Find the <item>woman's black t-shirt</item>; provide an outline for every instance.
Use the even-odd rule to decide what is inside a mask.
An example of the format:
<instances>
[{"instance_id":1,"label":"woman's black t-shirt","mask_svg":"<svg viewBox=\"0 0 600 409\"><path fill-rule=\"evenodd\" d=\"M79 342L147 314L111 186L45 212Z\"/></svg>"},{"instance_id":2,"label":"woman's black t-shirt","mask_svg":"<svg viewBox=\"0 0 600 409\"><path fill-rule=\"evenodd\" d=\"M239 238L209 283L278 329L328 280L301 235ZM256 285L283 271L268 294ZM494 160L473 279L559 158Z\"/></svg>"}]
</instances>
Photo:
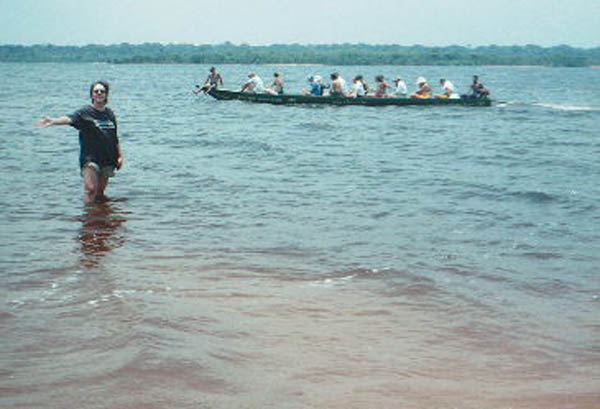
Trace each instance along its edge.
<instances>
[{"instance_id":1,"label":"woman's black t-shirt","mask_svg":"<svg viewBox=\"0 0 600 409\"><path fill-rule=\"evenodd\" d=\"M113 112L109 107L102 111L95 109L93 106L89 105L78 110L69 116L72 122L71 125L79 130L80 157L79 158L81 168L89 161L97 163L100 167L109 166L116 166L118 155L118 148L119 142L117 134L117 123L116 118Z\"/></svg>"}]
</instances>

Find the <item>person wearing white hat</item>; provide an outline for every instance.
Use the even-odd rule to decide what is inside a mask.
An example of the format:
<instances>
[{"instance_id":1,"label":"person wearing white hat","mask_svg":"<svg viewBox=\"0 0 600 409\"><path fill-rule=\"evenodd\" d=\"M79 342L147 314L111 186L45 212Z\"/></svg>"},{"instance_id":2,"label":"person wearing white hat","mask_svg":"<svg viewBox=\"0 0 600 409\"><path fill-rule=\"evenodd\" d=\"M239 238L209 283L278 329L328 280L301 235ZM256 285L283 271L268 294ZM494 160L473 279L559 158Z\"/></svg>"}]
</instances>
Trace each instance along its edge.
<instances>
[{"instance_id":1,"label":"person wearing white hat","mask_svg":"<svg viewBox=\"0 0 600 409\"><path fill-rule=\"evenodd\" d=\"M302 94L316 96L323 96L323 92L324 86L323 87L322 77L319 75L309 76L308 81L310 85L310 89L306 89L302 90Z\"/></svg>"},{"instance_id":2,"label":"person wearing white hat","mask_svg":"<svg viewBox=\"0 0 600 409\"><path fill-rule=\"evenodd\" d=\"M431 98L432 94L432 91L425 78L423 77L418 77L416 81L417 87L418 85L418 89L415 93L411 94L411 98L420 99Z\"/></svg>"}]
</instances>

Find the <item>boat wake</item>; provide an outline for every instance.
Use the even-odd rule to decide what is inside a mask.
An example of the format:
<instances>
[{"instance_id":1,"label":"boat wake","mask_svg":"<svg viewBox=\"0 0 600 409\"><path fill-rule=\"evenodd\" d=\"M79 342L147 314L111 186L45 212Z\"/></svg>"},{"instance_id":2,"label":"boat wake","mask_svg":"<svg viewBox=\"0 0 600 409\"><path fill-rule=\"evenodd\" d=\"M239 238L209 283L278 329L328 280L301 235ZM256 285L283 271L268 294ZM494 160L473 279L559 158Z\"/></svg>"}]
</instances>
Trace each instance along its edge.
<instances>
[{"instance_id":1,"label":"boat wake","mask_svg":"<svg viewBox=\"0 0 600 409\"><path fill-rule=\"evenodd\" d=\"M570 112L577 111L596 112L600 112L600 107L587 106L583 106L563 104L539 103L535 103L532 105L536 106L560 111L566 111Z\"/></svg>"},{"instance_id":2,"label":"boat wake","mask_svg":"<svg viewBox=\"0 0 600 409\"><path fill-rule=\"evenodd\" d=\"M497 101L495 105L500 108L513 107L524 107L529 106L542 108L556 111L569 112L600 112L600 107L598 106L577 105L569 104L543 103L531 103L516 101Z\"/></svg>"}]
</instances>

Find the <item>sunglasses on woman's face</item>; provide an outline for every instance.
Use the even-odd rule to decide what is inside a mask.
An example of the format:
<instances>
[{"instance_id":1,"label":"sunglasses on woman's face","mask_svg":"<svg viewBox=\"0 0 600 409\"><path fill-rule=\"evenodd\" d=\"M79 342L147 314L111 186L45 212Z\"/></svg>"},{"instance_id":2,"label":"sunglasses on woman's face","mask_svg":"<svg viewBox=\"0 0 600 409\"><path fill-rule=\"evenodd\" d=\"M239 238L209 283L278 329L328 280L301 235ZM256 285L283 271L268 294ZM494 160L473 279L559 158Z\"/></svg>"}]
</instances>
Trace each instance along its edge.
<instances>
[{"instance_id":1,"label":"sunglasses on woman's face","mask_svg":"<svg viewBox=\"0 0 600 409\"><path fill-rule=\"evenodd\" d=\"M106 93L105 89L94 89L94 93L98 94L102 94Z\"/></svg>"}]
</instances>

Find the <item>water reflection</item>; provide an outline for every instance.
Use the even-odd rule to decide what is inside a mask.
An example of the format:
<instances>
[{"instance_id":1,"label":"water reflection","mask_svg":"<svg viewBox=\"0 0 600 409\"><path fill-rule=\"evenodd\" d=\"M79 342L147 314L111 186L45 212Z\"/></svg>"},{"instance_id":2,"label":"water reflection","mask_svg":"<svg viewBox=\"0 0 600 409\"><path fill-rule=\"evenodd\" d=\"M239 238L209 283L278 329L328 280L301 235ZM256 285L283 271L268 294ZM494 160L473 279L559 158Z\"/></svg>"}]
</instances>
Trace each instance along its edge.
<instances>
[{"instance_id":1,"label":"water reflection","mask_svg":"<svg viewBox=\"0 0 600 409\"><path fill-rule=\"evenodd\" d=\"M81 218L82 225L78 237L81 244L82 257L81 261L82 265L88 268L98 268L102 259L107 253L114 249L122 246L126 240L125 236L119 231L121 226L126 220L123 213L114 202L108 201L101 203L95 203L87 205Z\"/></svg>"}]
</instances>

